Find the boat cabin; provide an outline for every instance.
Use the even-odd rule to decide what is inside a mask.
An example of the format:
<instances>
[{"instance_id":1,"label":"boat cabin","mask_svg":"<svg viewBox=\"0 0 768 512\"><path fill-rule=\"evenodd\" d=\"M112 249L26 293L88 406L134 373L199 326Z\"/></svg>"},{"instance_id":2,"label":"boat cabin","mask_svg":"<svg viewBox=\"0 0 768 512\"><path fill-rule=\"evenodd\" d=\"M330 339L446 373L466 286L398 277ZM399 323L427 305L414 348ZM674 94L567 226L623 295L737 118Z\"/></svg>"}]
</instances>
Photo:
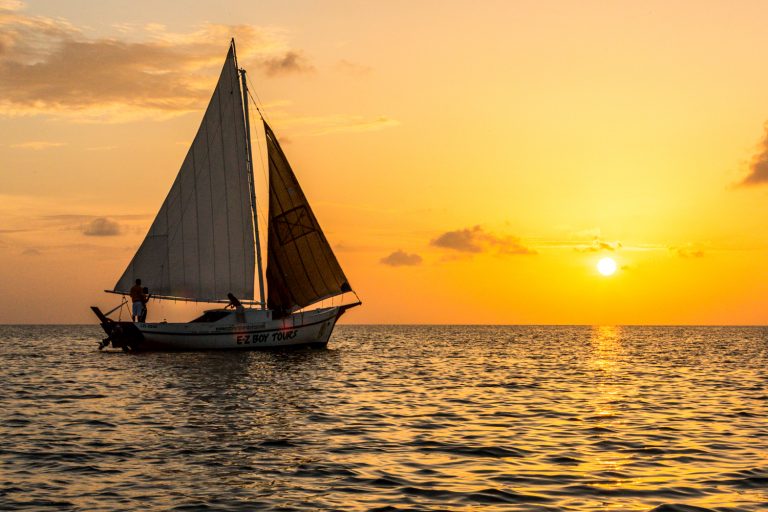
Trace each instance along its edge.
<instances>
[{"instance_id":1,"label":"boat cabin","mask_svg":"<svg viewBox=\"0 0 768 512\"><path fill-rule=\"evenodd\" d=\"M240 310L234 309L221 308L217 309L205 310L203 314L189 323L216 323L220 325L226 325L240 323L255 323L266 322L272 320L272 311L268 310L252 309L244 309Z\"/></svg>"}]
</instances>

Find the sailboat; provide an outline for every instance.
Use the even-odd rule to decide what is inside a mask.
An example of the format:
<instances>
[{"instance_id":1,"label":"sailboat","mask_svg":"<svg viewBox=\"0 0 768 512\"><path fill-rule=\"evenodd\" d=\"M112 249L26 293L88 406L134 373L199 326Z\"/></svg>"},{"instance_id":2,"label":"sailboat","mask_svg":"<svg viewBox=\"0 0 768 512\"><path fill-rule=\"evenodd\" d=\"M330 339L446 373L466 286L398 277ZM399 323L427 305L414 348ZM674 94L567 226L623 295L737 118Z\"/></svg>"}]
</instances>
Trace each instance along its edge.
<instances>
[{"instance_id":1,"label":"sailboat","mask_svg":"<svg viewBox=\"0 0 768 512\"><path fill-rule=\"evenodd\" d=\"M262 263L251 142L246 70L238 68L234 38L211 99L196 135L167 196L141 245L110 293L124 295L121 305L106 313L95 307L91 307L107 335L98 348L110 346L128 351L250 349L302 346L325 347L340 316L353 307L361 305L323 232L276 137L257 106L263 124L268 159L269 195L266 274L262 270ZM185 323L120 321L109 317L124 305L137 278L150 288L154 299L218 304L219 308L206 310L201 316ZM258 299L255 293L255 272L258 278ZM351 292L355 302L344 302Z\"/></svg>"}]
</instances>

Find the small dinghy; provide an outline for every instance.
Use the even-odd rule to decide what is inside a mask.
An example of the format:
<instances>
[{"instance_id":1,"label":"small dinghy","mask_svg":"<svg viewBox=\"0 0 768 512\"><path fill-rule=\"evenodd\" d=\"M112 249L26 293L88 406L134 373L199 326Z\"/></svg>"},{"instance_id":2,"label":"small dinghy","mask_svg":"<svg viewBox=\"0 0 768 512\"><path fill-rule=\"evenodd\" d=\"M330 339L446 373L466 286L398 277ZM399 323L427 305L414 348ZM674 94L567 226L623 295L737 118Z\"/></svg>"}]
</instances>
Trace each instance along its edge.
<instances>
[{"instance_id":1,"label":"small dinghy","mask_svg":"<svg viewBox=\"0 0 768 512\"><path fill-rule=\"evenodd\" d=\"M238 68L233 39L217 85L197 133L178 174L147 235L113 290L105 291L126 296L138 278L151 288L153 299L217 303L224 307L207 310L199 317L187 323L155 323L119 321L109 317L117 308L105 314L97 306L92 308L107 335L99 348L110 346L134 351L170 350L255 349L300 346L326 347L338 318L347 310L360 304L323 232L275 135L263 118L269 173L269 196L266 281L266 298L259 238L250 131L246 71ZM330 307L311 308L325 300L346 294L354 294L354 302ZM254 294L256 273L258 277L258 300Z\"/></svg>"}]
</instances>

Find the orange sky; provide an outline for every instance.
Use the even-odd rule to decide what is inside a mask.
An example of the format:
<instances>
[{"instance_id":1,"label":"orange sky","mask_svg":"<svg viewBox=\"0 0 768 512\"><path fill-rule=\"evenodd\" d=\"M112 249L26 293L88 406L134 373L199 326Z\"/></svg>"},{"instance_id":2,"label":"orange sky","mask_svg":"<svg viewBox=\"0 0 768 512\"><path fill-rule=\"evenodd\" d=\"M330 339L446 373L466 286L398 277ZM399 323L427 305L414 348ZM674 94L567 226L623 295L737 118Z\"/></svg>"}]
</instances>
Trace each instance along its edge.
<instances>
[{"instance_id":1,"label":"orange sky","mask_svg":"<svg viewBox=\"0 0 768 512\"><path fill-rule=\"evenodd\" d=\"M0 0L0 304L0 323L91 323L90 304L110 308L117 299L100 291L113 286L140 243L175 176L200 121L232 35L237 38L238 55L351 282L365 303L343 319L355 323L430 323L765 324L768 317L768 235L763 227L768 211L768 71L756 56L768 45L763 2L496 2L444 1L231 2L213 3L75 0L69 2ZM182 320L193 313L180 305L154 303L150 316ZM594 264L608 254L621 267L613 277L600 276Z\"/></svg>"}]
</instances>

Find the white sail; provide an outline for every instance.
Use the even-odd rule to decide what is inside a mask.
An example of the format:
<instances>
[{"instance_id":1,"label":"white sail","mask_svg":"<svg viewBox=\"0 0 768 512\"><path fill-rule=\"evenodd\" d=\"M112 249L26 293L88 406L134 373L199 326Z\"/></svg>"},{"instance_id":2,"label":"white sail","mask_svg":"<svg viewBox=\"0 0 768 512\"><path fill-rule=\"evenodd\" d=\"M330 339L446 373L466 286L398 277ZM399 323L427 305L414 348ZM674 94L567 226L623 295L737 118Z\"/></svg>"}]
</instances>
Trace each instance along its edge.
<instances>
[{"instance_id":1,"label":"white sail","mask_svg":"<svg viewBox=\"0 0 768 512\"><path fill-rule=\"evenodd\" d=\"M155 296L180 297L197 300L225 300L228 293L250 300L254 298L254 233L247 160L247 151L242 99L234 51L231 47L215 90L199 129L168 195L142 244L115 287L116 292L126 293L139 277Z\"/></svg>"}]
</instances>

